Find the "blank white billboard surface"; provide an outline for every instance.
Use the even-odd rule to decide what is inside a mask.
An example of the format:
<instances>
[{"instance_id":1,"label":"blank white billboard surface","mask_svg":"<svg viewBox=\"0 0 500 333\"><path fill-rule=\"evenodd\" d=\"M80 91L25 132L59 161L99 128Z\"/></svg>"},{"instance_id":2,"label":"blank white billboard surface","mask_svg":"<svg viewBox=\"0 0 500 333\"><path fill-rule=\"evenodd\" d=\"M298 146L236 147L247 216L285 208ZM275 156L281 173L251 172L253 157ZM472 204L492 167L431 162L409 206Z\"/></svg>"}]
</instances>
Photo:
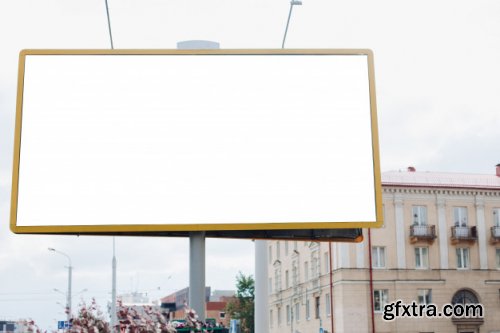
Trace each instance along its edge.
<instances>
[{"instance_id":1,"label":"blank white billboard surface","mask_svg":"<svg viewBox=\"0 0 500 333\"><path fill-rule=\"evenodd\" d=\"M16 232L40 232L220 230L345 228L375 226L380 223L380 182L372 72L369 52L296 52L225 52L221 50L208 52L184 51L146 52L94 51L24 51L21 56L11 221L11 228Z\"/></svg>"}]
</instances>

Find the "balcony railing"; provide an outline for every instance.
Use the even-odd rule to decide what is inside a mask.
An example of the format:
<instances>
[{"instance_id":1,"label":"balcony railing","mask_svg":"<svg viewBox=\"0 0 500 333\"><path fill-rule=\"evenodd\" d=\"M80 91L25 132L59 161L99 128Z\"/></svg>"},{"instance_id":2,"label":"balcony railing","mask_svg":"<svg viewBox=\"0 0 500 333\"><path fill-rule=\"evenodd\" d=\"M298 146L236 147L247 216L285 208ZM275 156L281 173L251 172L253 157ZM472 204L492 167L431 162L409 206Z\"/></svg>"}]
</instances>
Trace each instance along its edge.
<instances>
[{"instance_id":1,"label":"balcony railing","mask_svg":"<svg viewBox=\"0 0 500 333\"><path fill-rule=\"evenodd\" d=\"M494 243L499 243L500 241L500 227L498 226L495 226L491 227L491 242Z\"/></svg>"},{"instance_id":2,"label":"balcony railing","mask_svg":"<svg viewBox=\"0 0 500 333\"><path fill-rule=\"evenodd\" d=\"M453 243L457 243L461 241L474 242L477 240L477 231L475 226L470 227L466 226L455 226L451 228L452 235L451 238Z\"/></svg>"},{"instance_id":3,"label":"balcony railing","mask_svg":"<svg viewBox=\"0 0 500 333\"><path fill-rule=\"evenodd\" d=\"M436 237L435 225L413 225L411 226L410 227L410 234L411 242L416 242L420 240L429 241L433 241Z\"/></svg>"}]
</instances>

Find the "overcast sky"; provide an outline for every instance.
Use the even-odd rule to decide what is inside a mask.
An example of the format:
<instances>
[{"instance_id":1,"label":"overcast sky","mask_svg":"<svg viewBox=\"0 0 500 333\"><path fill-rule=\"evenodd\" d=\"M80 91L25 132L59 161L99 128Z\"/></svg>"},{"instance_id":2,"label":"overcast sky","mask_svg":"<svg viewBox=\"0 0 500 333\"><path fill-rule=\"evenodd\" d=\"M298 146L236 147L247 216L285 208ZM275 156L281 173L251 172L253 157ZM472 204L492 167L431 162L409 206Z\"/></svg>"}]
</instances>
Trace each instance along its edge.
<instances>
[{"instance_id":1,"label":"overcast sky","mask_svg":"<svg viewBox=\"0 0 500 333\"><path fill-rule=\"evenodd\" d=\"M496 163L500 163L500 21L500 2L496 0L428 0L412 1L390 0L353 0L349 1L303 0L303 5L294 7L286 48L371 48L374 52L382 170L404 169L411 164L421 171L444 171L492 174ZM2 0L0 6L0 318L16 319L31 316L44 328L55 328L55 319L63 320L62 308L56 302L65 303L64 296L52 289L66 290L66 258L46 250L53 247L71 256L74 268L74 292L89 289L79 297L96 297L102 302L109 298L111 282L111 237L37 236L14 235L8 230L18 53L22 48L110 48L104 0ZM263 1L220 0L208 1L178 0L109 0L115 48L175 48L178 41L194 39L218 40L223 48L280 48L289 8L289 1ZM154 238L117 238L118 292L140 291L160 297L188 285L188 241L184 239ZM251 241L207 240L207 284L214 289L232 289L238 271L253 275L253 245Z\"/></svg>"}]
</instances>

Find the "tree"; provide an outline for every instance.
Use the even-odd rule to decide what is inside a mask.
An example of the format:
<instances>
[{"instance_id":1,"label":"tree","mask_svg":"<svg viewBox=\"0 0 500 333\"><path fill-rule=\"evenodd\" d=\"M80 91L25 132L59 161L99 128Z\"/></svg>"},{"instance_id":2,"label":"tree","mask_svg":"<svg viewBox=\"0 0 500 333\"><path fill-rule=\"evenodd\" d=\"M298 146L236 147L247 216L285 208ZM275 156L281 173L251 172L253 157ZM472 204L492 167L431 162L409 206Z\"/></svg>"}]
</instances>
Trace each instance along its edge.
<instances>
[{"instance_id":1,"label":"tree","mask_svg":"<svg viewBox=\"0 0 500 333\"><path fill-rule=\"evenodd\" d=\"M236 279L236 286L237 290L235 299L229 302L226 307L226 312L234 319L240 319L240 324L243 331L247 333L254 333L254 298L255 282L252 275L245 276L240 271Z\"/></svg>"}]
</instances>

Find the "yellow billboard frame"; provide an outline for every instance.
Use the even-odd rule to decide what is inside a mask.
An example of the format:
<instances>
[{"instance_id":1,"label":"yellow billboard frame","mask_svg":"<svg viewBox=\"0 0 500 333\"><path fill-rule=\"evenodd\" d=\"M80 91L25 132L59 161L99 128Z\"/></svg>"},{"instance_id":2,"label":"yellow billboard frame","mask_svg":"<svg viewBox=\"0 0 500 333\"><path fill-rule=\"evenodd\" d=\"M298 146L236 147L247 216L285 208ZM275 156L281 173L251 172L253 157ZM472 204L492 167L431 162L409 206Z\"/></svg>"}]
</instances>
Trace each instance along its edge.
<instances>
[{"instance_id":1,"label":"yellow billboard frame","mask_svg":"<svg viewBox=\"0 0 500 333\"><path fill-rule=\"evenodd\" d=\"M196 231L225 231L280 230L291 232L295 230L344 229L382 227L383 223L381 177L378 132L373 53L370 49L220 49L186 50L137 50L133 49L105 50L95 49L77 50L28 49L20 52L19 58L18 81L16 108L11 201L10 228L15 233L28 234L148 234L148 235ZM372 143L376 221L367 222L363 221L358 222L346 221L321 222L265 223L204 224L160 224L110 225L17 226L17 212L22 120L23 96L25 65L25 58L30 55L360 55L367 56L368 66L371 119Z\"/></svg>"}]
</instances>

